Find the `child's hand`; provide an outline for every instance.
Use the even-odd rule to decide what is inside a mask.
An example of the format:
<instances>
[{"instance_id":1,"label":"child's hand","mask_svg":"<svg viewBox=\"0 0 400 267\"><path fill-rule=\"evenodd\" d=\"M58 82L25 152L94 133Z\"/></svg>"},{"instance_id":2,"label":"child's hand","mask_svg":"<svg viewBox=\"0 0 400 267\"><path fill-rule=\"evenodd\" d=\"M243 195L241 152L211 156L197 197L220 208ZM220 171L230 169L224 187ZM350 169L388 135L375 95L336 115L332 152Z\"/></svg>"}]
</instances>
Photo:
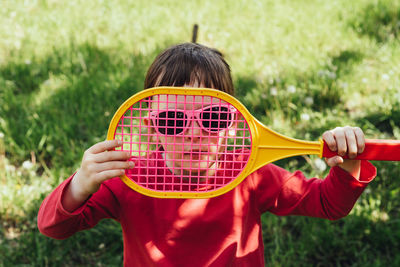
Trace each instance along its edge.
<instances>
[{"instance_id":1,"label":"child's hand","mask_svg":"<svg viewBox=\"0 0 400 267\"><path fill-rule=\"evenodd\" d=\"M323 136L322 134L323 139L331 150L337 152L338 156L331 157L326 159L327 164L332 167L334 166L338 166L344 169L354 176L355 178L359 178L360 165L360 161L356 160L351 160L359 154L363 152L365 145L365 140L363 131L357 127L353 127L347 126L345 127L338 127L332 130L324 132ZM344 156L347 155L349 159L343 159L342 156Z\"/></svg>"},{"instance_id":2,"label":"child's hand","mask_svg":"<svg viewBox=\"0 0 400 267\"><path fill-rule=\"evenodd\" d=\"M73 210L89 197L92 194L96 192L104 181L117 176L124 175L125 169L134 167L134 163L130 161L126 161L130 158L130 153L123 151L109 151L121 145L121 141L111 140L107 140L96 144L85 151L80 168L73 178L70 184L66 195L63 200L64 207L69 210Z\"/></svg>"}]
</instances>

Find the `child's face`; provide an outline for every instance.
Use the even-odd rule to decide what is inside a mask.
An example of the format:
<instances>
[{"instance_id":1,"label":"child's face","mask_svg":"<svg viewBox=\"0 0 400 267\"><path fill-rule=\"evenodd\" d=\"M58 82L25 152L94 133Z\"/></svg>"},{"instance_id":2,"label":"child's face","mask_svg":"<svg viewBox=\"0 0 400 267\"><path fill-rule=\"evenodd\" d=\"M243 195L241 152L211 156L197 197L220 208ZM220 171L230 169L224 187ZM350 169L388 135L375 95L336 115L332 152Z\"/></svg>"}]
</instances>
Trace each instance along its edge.
<instances>
[{"instance_id":1,"label":"child's face","mask_svg":"<svg viewBox=\"0 0 400 267\"><path fill-rule=\"evenodd\" d=\"M213 132L207 131L195 117L191 116L186 121L187 125L181 133L177 134L172 133L166 134L165 128L161 131L157 131L153 122L149 121L145 124L151 124L150 131L157 134L157 142L163 147L167 164L170 169L174 170L175 174L183 174L210 175L210 170L213 172L217 166L218 155L221 151L226 149L226 142L228 135L232 135L233 125L219 131ZM165 95L160 95L157 102L152 102L150 106L151 112L157 114L157 110L161 111L168 110L174 111L179 110L189 111L189 114L194 111L209 110L210 106L221 107L220 101L215 98L199 96L186 96L186 102L184 104L185 96L181 96Z\"/></svg>"}]
</instances>

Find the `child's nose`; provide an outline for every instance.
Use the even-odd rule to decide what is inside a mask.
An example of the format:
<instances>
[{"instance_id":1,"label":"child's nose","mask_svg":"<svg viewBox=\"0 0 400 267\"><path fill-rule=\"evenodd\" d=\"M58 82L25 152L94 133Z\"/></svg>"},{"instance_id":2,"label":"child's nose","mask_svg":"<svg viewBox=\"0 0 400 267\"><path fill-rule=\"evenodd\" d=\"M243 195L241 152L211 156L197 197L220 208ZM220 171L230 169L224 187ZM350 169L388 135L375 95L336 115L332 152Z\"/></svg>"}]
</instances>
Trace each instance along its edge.
<instances>
[{"instance_id":1,"label":"child's nose","mask_svg":"<svg viewBox=\"0 0 400 267\"><path fill-rule=\"evenodd\" d=\"M187 130L187 133L185 134L185 138L190 139L199 139L201 137L201 133L202 131L201 127L197 121L196 120L192 120L191 125L190 124Z\"/></svg>"}]
</instances>

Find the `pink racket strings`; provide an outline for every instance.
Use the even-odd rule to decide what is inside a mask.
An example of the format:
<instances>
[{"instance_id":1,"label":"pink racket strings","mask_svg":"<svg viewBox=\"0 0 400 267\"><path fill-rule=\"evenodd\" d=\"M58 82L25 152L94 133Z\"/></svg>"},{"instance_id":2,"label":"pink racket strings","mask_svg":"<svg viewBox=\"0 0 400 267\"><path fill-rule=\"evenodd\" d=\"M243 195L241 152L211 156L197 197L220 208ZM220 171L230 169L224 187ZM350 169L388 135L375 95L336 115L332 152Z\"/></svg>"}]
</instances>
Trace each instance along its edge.
<instances>
[{"instance_id":1,"label":"pink racket strings","mask_svg":"<svg viewBox=\"0 0 400 267\"><path fill-rule=\"evenodd\" d=\"M247 123L234 106L216 97L206 96L182 95L170 94L172 95L156 95L139 101L129 107L119 121L115 134L114 139L121 140L124 144L116 150L130 151L131 159L135 164L135 168L126 170L125 175L136 184L146 189L164 192L187 192L212 191L224 186L234 180L246 166L251 150L251 135Z\"/></svg>"}]
</instances>

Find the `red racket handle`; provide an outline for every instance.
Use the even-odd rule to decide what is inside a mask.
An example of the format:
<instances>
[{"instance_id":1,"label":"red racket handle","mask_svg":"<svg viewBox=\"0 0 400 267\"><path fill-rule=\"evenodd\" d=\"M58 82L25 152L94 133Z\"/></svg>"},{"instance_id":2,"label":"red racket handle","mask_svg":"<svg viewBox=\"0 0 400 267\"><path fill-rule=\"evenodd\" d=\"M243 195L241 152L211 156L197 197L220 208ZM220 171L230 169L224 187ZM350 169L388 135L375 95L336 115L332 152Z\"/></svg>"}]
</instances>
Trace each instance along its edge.
<instances>
[{"instance_id":1,"label":"red racket handle","mask_svg":"<svg viewBox=\"0 0 400 267\"><path fill-rule=\"evenodd\" d=\"M365 148L363 153L357 155L355 159L364 160L368 160L391 161L400 161L400 140L384 140L366 139L365 142ZM337 152L332 152L324 141L323 151L322 156L330 158L328 157L336 156ZM342 158L348 158L347 156Z\"/></svg>"}]
</instances>

